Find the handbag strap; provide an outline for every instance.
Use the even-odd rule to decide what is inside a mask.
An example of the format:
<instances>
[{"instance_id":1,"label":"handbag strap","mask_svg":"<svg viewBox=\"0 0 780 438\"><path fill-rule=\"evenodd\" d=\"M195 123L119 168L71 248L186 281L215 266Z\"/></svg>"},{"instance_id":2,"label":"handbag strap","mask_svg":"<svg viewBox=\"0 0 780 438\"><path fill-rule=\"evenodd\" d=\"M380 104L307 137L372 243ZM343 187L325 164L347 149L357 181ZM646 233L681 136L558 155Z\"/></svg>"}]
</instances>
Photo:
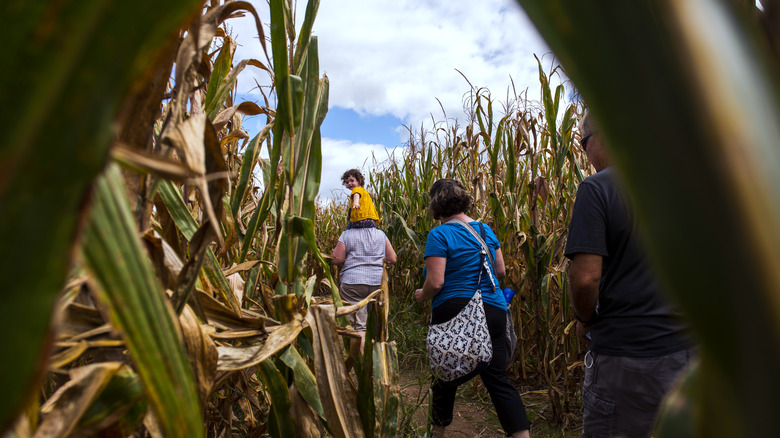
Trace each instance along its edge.
<instances>
[{"instance_id":1,"label":"handbag strap","mask_svg":"<svg viewBox=\"0 0 780 438\"><path fill-rule=\"evenodd\" d=\"M479 223L480 232L481 240L480 242L483 246L487 253L487 255L491 263L491 265L494 265L494 261L493 257L491 253L487 247L485 240L486 236L484 225L485 224Z\"/></svg>"},{"instance_id":2,"label":"handbag strap","mask_svg":"<svg viewBox=\"0 0 780 438\"><path fill-rule=\"evenodd\" d=\"M461 219L453 218L447 222L457 222L467 229L479 243L481 247L482 259L485 263L481 263L486 270L493 286L494 290L498 287L497 286L493 278L492 271L493 257L487 245L484 240L471 226ZM478 282L478 288L480 287L482 270L480 270Z\"/></svg>"}]
</instances>

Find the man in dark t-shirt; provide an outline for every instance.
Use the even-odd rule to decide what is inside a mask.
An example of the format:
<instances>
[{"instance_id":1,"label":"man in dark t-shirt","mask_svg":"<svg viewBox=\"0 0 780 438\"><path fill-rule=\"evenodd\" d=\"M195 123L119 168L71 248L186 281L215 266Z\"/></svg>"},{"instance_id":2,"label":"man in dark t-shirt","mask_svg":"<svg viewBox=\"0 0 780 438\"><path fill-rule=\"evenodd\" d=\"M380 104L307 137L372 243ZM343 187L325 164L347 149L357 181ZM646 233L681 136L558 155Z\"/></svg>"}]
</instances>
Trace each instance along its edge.
<instances>
[{"instance_id":1,"label":"man in dark t-shirt","mask_svg":"<svg viewBox=\"0 0 780 438\"><path fill-rule=\"evenodd\" d=\"M685 370L693 358L692 344L678 313L669 305L647 261L640 241L632 208L618 186L615 174L589 112L583 119L580 128L582 146L598 173L587 178L580 185L573 210L565 253L571 261L569 272L572 301L577 322L577 334L591 343L585 358L586 371L583 392L583 438L622 436L645 438L651 434L658 409L665 395L681 372Z\"/></svg>"}]
</instances>

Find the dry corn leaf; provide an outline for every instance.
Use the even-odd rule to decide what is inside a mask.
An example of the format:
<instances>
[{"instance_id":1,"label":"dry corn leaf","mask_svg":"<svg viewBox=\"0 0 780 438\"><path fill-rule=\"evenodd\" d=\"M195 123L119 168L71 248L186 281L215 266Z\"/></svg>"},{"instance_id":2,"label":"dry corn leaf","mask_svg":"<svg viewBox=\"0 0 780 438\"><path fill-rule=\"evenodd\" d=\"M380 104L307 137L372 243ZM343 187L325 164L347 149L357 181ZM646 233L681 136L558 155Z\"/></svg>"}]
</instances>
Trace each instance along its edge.
<instances>
[{"instance_id":1,"label":"dry corn leaf","mask_svg":"<svg viewBox=\"0 0 780 438\"><path fill-rule=\"evenodd\" d=\"M144 173L149 173L179 182L183 182L197 175L190 167L166 157L139 149L133 149L127 145L123 144L118 144L113 147L111 152L114 159L125 166L137 171Z\"/></svg>"},{"instance_id":2,"label":"dry corn leaf","mask_svg":"<svg viewBox=\"0 0 780 438\"><path fill-rule=\"evenodd\" d=\"M359 302L355 304L351 305L347 305L336 309L336 316L344 316L354 312L365 306L374 299L375 295L376 296L383 291L381 289L377 289L365 298Z\"/></svg>"},{"instance_id":3,"label":"dry corn leaf","mask_svg":"<svg viewBox=\"0 0 780 438\"><path fill-rule=\"evenodd\" d=\"M144 426L149 434L152 438L165 438L162 428L154 413L152 409L148 409L143 421Z\"/></svg>"},{"instance_id":4,"label":"dry corn leaf","mask_svg":"<svg viewBox=\"0 0 780 438\"><path fill-rule=\"evenodd\" d=\"M282 325L277 327L268 337L262 345L246 347L217 347L219 352L218 370L223 371L227 371L243 369L260 363L267 359L294 341L303 328L303 317L300 313L296 313L291 321Z\"/></svg>"},{"instance_id":5,"label":"dry corn leaf","mask_svg":"<svg viewBox=\"0 0 780 438\"><path fill-rule=\"evenodd\" d=\"M76 335L68 339L63 339L61 343L68 342L74 342L102 335L107 335L111 338L119 340L120 334L109 324L106 324L91 330L86 331Z\"/></svg>"},{"instance_id":6,"label":"dry corn leaf","mask_svg":"<svg viewBox=\"0 0 780 438\"><path fill-rule=\"evenodd\" d=\"M219 301L199 290L195 290L194 296L206 316L209 323L217 328L227 330L236 329L240 330L255 329L261 330L264 328L266 319L242 309L241 316L238 316Z\"/></svg>"},{"instance_id":7,"label":"dry corn leaf","mask_svg":"<svg viewBox=\"0 0 780 438\"><path fill-rule=\"evenodd\" d=\"M220 143L221 152L227 156L230 152L228 149L229 144L234 141L242 139L248 139L249 135L245 131L237 129L232 131L228 134L221 138Z\"/></svg>"},{"instance_id":8,"label":"dry corn leaf","mask_svg":"<svg viewBox=\"0 0 780 438\"><path fill-rule=\"evenodd\" d=\"M294 381L289 388L289 393L291 404L290 412L294 422L296 433L299 438L317 438L321 436L319 420L315 412L303 398L298 389Z\"/></svg>"},{"instance_id":9,"label":"dry corn leaf","mask_svg":"<svg viewBox=\"0 0 780 438\"><path fill-rule=\"evenodd\" d=\"M316 379L322 405L327 419L328 427L335 437L339 438L364 436L357 408L357 395L349 380L344 361L345 354L342 345L341 337L336 333L335 312L331 304L321 306L312 306L307 314L306 319L312 329L314 341Z\"/></svg>"},{"instance_id":10,"label":"dry corn leaf","mask_svg":"<svg viewBox=\"0 0 780 438\"><path fill-rule=\"evenodd\" d=\"M269 264L270 262L263 261L257 260L249 261L239 264L234 264L227 270L223 272L226 277L228 277L233 274L239 272L251 269L253 267L259 263L263 262L264 263Z\"/></svg>"},{"instance_id":11,"label":"dry corn leaf","mask_svg":"<svg viewBox=\"0 0 780 438\"><path fill-rule=\"evenodd\" d=\"M214 211L214 203L208 187L207 174L207 152L211 158L214 151L219 151L219 143L214 130L204 113L196 113L185 121L167 129L162 139L163 143L173 147L182 154L185 163L195 176L191 180L200 192L204 210L208 217L217 238L222 246L224 242L217 218L222 215ZM224 160L221 167L217 162L216 167L224 168ZM216 204L221 211L221 202Z\"/></svg>"},{"instance_id":12,"label":"dry corn leaf","mask_svg":"<svg viewBox=\"0 0 780 438\"><path fill-rule=\"evenodd\" d=\"M245 282L241 276L237 273L233 273L227 277L228 282L236 297L238 303L241 304L243 300L244 294Z\"/></svg>"},{"instance_id":13,"label":"dry corn leaf","mask_svg":"<svg viewBox=\"0 0 780 438\"><path fill-rule=\"evenodd\" d=\"M236 339L257 337L266 335L268 333L266 331L256 330L225 330L218 332L215 331L208 334L213 338L220 339Z\"/></svg>"},{"instance_id":14,"label":"dry corn leaf","mask_svg":"<svg viewBox=\"0 0 780 438\"><path fill-rule=\"evenodd\" d=\"M179 273L176 281L177 285L173 297L173 302L177 313L180 313L189 299L202 268L210 243L213 239L214 233L214 227L209 223L203 223L190 240L189 245L190 258Z\"/></svg>"},{"instance_id":15,"label":"dry corn leaf","mask_svg":"<svg viewBox=\"0 0 780 438\"><path fill-rule=\"evenodd\" d=\"M234 114L239 113L246 115L255 115L263 113L268 114L268 110L261 107L253 102L246 101L222 110L215 118L212 123L217 131L221 130L233 116Z\"/></svg>"},{"instance_id":16,"label":"dry corn leaf","mask_svg":"<svg viewBox=\"0 0 780 438\"><path fill-rule=\"evenodd\" d=\"M75 427L77 423L92 402L117 371L125 365L117 362L106 362L77 368L70 371L71 380L64 385L42 405L43 421L41 425L36 431L34 437L40 437L67 436Z\"/></svg>"},{"instance_id":17,"label":"dry corn leaf","mask_svg":"<svg viewBox=\"0 0 780 438\"><path fill-rule=\"evenodd\" d=\"M249 427L247 428L253 429L257 427L257 421L254 414L250 400L243 397L238 400L239 406L244 415L244 422Z\"/></svg>"},{"instance_id":18,"label":"dry corn leaf","mask_svg":"<svg viewBox=\"0 0 780 438\"><path fill-rule=\"evenodd\" d=\"M142 235L143 241L152 261L159 278L162 280L163 286L167 289L175 290L177 283L177 279L184 265L175 249L165 240L160 237L156 231L150 230Z\"/></svg>"},{"instance_id":19,"label":"dry corn leaf","mask_svg":"<svg viewBox=\"0 0 780 438\"><path fill-rule=\"evenodd\" d=\"M191 174L195 176L203 176L206 172L204 139L203 135L207 121L205 113L193 114L189 119L168 128L163 136L162 141L177 149L182 157Z\"/></svg>"},{"instance_id":20,"label":"dry corn leaf","mask_svg":"<svg viewBox=\"0 0 780 438\"><path fill-rule=\"evenodd\" d=\"M210 336L206 332L195 314L189 306L185 306L183 311L179 318L185 345L190 364L194 372L201 402L201 405L205 406L216 376L216 366L218 355L217 348Z\"/></svg>"},{"instance_id":21,"label":"dry corn leaf","mask_svg":"<svg viewBox=\"0 0 780 438\"><path fill-rule=\"evenodd\" d=\"M60 369L79 358L88 348L87 342L82 340L74 345L56 354L52 355L49 362L49 368L52 370L56 370Z\"/></svg>"},{"instance_id":22,"label":"dry corn leaf","mask_svg":"<svg viewBox=\"0 0 780 438\"><path fill-rule=\"evenodd\" d=\"M62 341L102 327L105 323L103 316L96 308L73 302L72 302L64 309L63 316L57 327L58 335Z\"/></svg>"}]
</instances>

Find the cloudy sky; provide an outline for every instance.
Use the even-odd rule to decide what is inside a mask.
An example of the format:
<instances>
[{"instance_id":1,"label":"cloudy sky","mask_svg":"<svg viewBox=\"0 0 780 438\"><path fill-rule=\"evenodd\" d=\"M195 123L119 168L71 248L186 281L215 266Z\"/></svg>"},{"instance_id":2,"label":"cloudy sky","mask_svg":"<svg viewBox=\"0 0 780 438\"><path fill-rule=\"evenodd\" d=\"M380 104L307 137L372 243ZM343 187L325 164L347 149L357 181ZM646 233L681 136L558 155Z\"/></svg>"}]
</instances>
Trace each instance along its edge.
<instances>
[{"instance_id":1,"label":"cloudy sky","mask_svg":"<svg viewBox=\"0 0 780 438\"><path fill-rule=\"evenodd\" d=\"M434 0L322 0L312 33L318 37L321 74L327 74L330 82L329 111L322 128L323 144L323 170L320 196L324 199L345 196L347 192L341 187L339 177L347 168L356 167L369 172L373 165L372 154L382 162L393 148L402 147L408 136L407 126L419 130L422 123L430 129L432 117L442 121L442 106L449 118L464 120L463 97L471 88L459 71L476 87L488 87L495 98L503 100L512 79L518 92L529 88L529 98L538 100L538 72L534 53L548 66L553 59L549 49L514 0L484 0L477 2ZM243 18L229 21L240 44L235 59L263 58L253 20ZM254 81L267 84L264 74L249 66L239 78L239 98L262 102ZM264 116L245 119L244 127L253 136L264 124ZM268 6L264 0L251 0L267 27ZM302 22L306 3L300 0L297 26Z\"/></svg>"}]
</instances>

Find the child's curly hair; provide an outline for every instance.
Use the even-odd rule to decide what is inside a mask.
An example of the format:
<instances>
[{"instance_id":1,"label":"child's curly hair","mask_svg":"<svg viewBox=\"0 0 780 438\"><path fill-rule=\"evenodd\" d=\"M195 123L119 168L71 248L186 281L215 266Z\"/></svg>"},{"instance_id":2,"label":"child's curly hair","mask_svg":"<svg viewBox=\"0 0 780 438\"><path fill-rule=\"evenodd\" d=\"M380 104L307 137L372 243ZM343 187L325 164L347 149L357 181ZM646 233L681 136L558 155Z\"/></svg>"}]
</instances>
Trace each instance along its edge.
<instances>
[{"instance_id":1,"label":"child's curly hair","mask_svg":"<svg viewBox=\"0 0 780 438\"><path fill-rule=\"evenodd\" d=\"M354 177L360 186L363 187L365 179L361 172L357 169L349 169L342 175L341 179L344 186L347 184L347 180L350 176Z\"/></svg>"}]
</instances>

